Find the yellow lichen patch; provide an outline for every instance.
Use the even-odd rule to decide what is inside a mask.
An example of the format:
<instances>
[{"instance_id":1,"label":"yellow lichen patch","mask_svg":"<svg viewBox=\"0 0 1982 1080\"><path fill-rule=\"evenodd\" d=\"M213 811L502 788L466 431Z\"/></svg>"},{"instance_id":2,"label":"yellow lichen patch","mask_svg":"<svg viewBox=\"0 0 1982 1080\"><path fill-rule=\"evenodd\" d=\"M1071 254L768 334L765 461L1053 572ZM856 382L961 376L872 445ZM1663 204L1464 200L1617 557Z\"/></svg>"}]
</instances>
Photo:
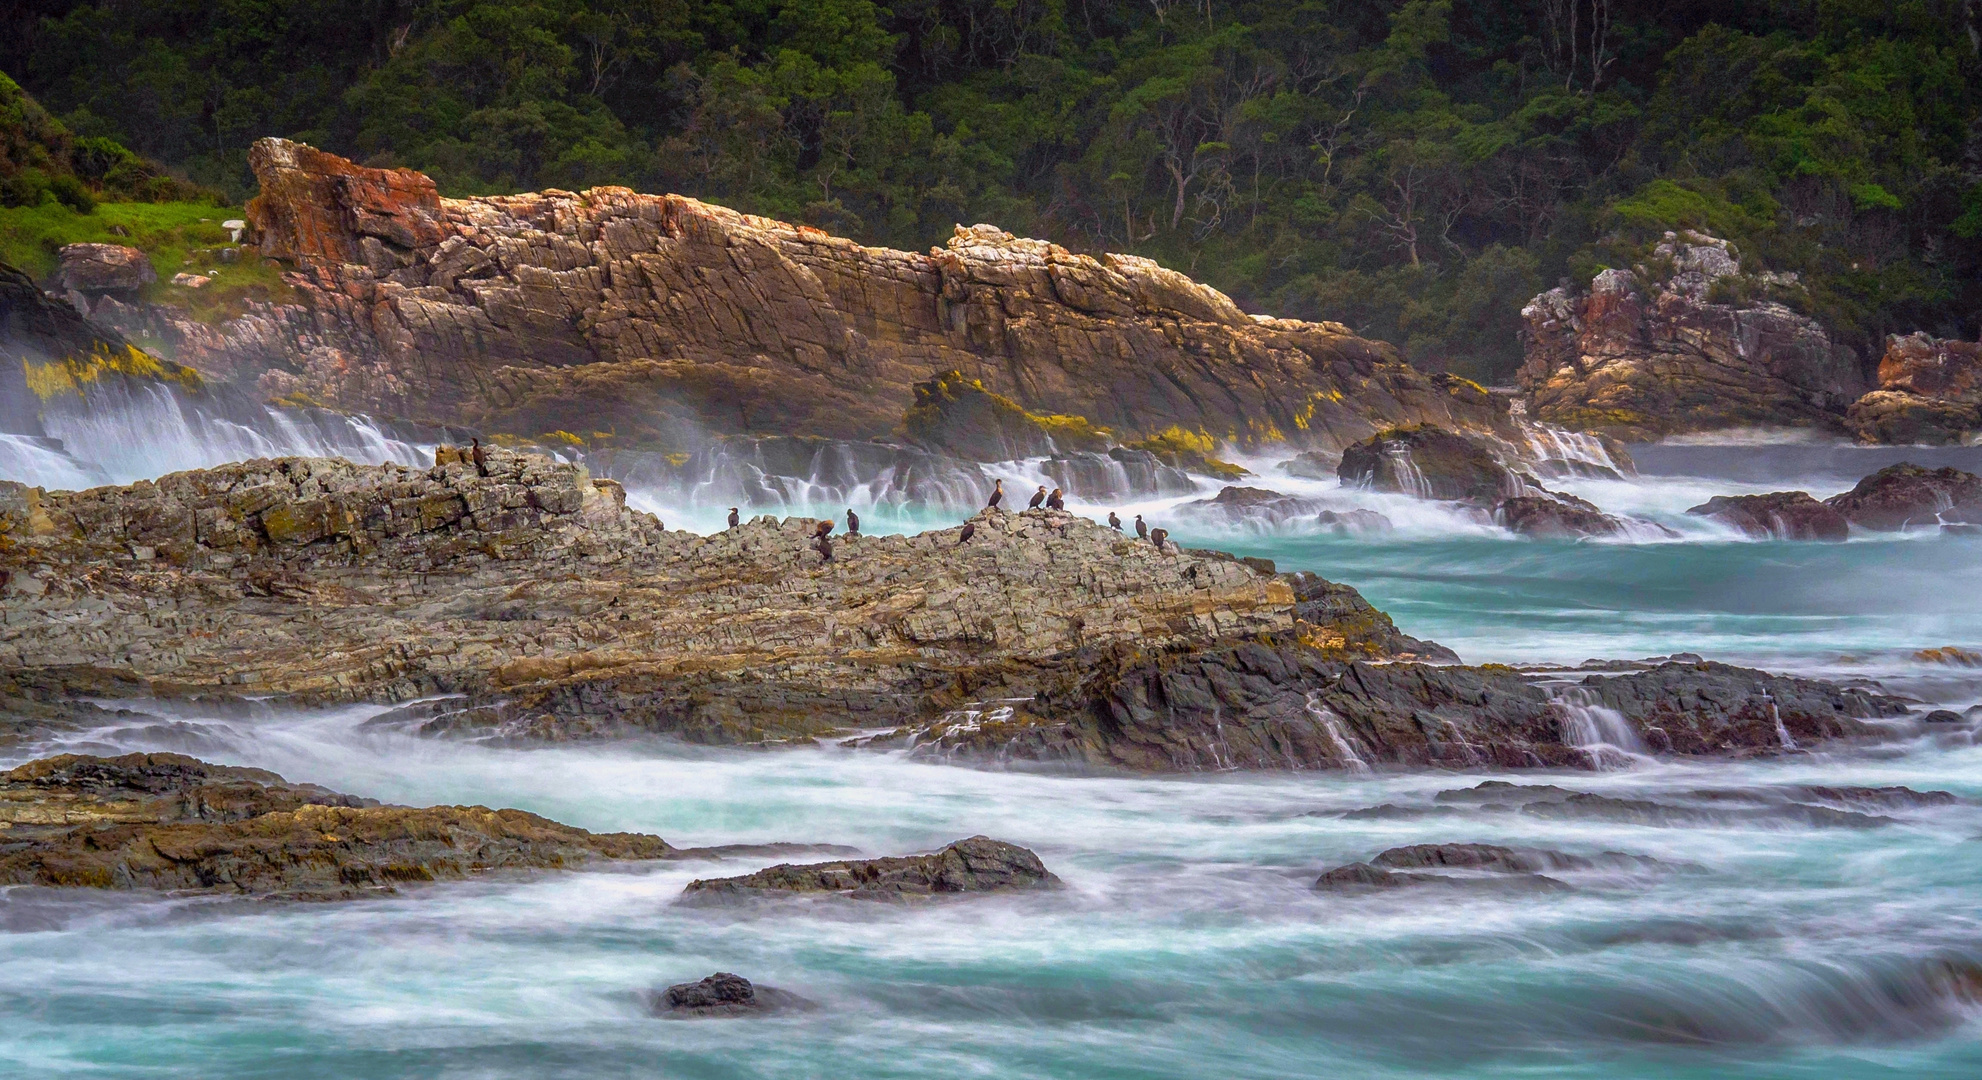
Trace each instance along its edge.
<instances>
[{"instance_id":1,"label":"yellow lichen patch","mask_svg":"<svg viewBox=\"0 0 1982 1080\"><path fill-rule=\"evenodd\" d=\"M104 346L86 355L67 357L46 363L23 361L27 387L44 402L68 394L80 394L89 385L102 381L106 376L119 375L176 383L189 390L198 391L203 385L196 370L160 360L132 346L126 345L120 349Z\"/></svg>"},{"instance_id":2,"label":"yellow lichen patch","mask_svg":"<svg viewBox=\"0 0 1982 1080\"><path fill-rule=\"evenodd\" d=\"M1293 422L1298 430L1308 430L1320 403L1325 402L1339 404L1344 400L1344 396L1338 389L1311 392L1306 402L1294 413Z\"/></svg>"},{"instance_id":3,"label":"yellow lichen patch","mask_svg":"<svg viewBox=\"0 0 1982 1080\"><path fill-rule=\"evenodd\" d=\"M685 452L674 452L663 455L665 460L671 465L677 467L684 466L690 459L692 455Z\"/></svg>"},{"instance_id":4,"label":"yellow lichen patch","mask_svg":"<svg viewBox=\"0 0 1982 1080\"><path fill-rule=\"evenodd\" d=\"M557 430L541 435L542 439L547 442L559 442L574 446L581 447L586 445L585 440L576 434L562 430Z\"/></svg>"}]
</instances>

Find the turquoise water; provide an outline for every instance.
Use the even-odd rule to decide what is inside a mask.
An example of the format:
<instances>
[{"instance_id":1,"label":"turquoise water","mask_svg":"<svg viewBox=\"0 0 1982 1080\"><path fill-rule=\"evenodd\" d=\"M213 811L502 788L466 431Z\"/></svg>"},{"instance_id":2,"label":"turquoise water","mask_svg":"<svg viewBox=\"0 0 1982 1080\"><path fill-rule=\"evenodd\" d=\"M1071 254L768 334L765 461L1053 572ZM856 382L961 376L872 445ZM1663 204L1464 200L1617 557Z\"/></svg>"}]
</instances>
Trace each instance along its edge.
<instances>
[{"instance_id":1,"label":"turquoise water","mask_svg":"<svg viewBox=\"0 0 1982 1080\"><path fill-rule=\"evenodd\" d=\"M518 750L426 741L362 725L373 709L221 719L180 708L177 719L27 751L175 749L397 802L514 805L589 828L649 830L681 845L777 840L848 844L874 854L924 850L979 832L1033 847L1070 888L1057 894L919 907L801 904L738 912L673 907L688 879L748 871L751 861L482 880L351 905L288 905L0 890L0 1076L177 1077L1948 1077L1982 1076L1977 1007L1945 973L1982 958L1982 807L1894 811L1891 824L1859 830L1750 819L1683 829L1481 812L1369 820L1334 815L1388 803L1415 807L1491 774L1072 777L961 769L830 747L766 754L648 744ZM1708 493L1801 486L1827 496L1856 480L1830 449L1788 454L1757 477L1731 475L1763 455L1735 448L1635 482L1572 485L1601 504L1672 524L1677 542L1528 543L1435 507L1274 478L1264 485L1385 510L1397 531L1361 540L1194 520L1178 499L1134 505L1187 540L1243 550L1357 585L1408 632L1446 642L1471 661L1561 662L1685 652L1861 678L1961 708L1982 699L1982 671L1915 662L1917 648L1982 644L1982 543L1965 536L1912 536L1827 545L1742 542L1681 512ZM1504 778L1647 798L1795 783L1905 785L1982 799L1982 746L1960 725L1873 751ZM1485 841L1657 856L1667 872L1567 875L1571 890L1540 893L1431 888L1361 898L1313 892L1319 872L1403 843ZM819 1011L767 1020L668 1022L645 1015L640 992L729 970L818 1001ZM944 524L929 513L876 510L869 527Z\"/></svg>"}]
</instances>

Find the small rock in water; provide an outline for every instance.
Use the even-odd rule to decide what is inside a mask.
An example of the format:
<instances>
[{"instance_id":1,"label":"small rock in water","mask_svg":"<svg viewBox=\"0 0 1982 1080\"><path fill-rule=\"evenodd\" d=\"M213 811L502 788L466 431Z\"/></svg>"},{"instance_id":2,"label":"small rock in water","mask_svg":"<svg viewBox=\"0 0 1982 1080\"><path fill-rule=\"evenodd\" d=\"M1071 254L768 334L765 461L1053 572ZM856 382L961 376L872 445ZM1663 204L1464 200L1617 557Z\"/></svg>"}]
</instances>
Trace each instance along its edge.
<instances>
[{"instance_id":1,"label":"small rock in water","mask_svg":"<svg viewBox=\"0 0 1982 1080\"><path fill-rule=\"evenodd\" d=\"M1792 491L1763 494L1713 497L1708 502L1688 509L1686 514L1715 518L1756 539L1843 541L1848 538L1850 523L1839 511L1816 500L1806 492Z\"/></svg>"},{"instance_id":2,"label":"small rock in water","mask_svg":"<svg viewBox=\"0 0 1982 1080\"><path fill-rule=\"evenodd\" d=\"M1936 709L1926 714L1922 719L1923 723L1934 724L1956 724L1965 722L1963 716L1947 709Z\"/></svg>"},{"instance_id":3,"label":"small rock in water","mask_svg":"<svg viewBox=\"0 0 1982 1080\"><path fill-rule=\"evenodd\" d=\"M696 982L673 985L654 997L653 1010L656 1015L672 1018L691 1018L762 1015L783 1011L804 1010L816 1007L813 1003L792 993L768 986L756 986L743 977L727 972L718 972Z\"/></svg>"},{"instance_id":4,"label":"small rock in water","mask_svg":"<svg viewBox=\"0 0 1982 1080\"><path fill-rule=\"evenodd\" d=\"M1602 870L1653 870L1665 868L1659 860L1609 851L1596 856L1580 856L1552 850L1471 843L1413 845L1385 850L1366 863L1348 864L1323 873L1313 887L1323 891L1356 891L1422 885L1461 885L1516 886L1549 890L1567 888L1567 884L1547 876L1544 872Z\"/></svg>"},{"instance_id":5,"label":"small rock in water","mask_svg":"<svg viewBox=\"0 0 1982 1080\"><path fill-rule=\"evenodd\" d=\"M752 898L778 895L829 894L852 899L900 901L955 894L999 892L1057 888L1061 883L1029 849L978 835L954 843L937 852L914 856L800 865L783 864L740 877L695 880L685 888L681 902L695 906L732 903Z\"/></svg>"}]
</instances>

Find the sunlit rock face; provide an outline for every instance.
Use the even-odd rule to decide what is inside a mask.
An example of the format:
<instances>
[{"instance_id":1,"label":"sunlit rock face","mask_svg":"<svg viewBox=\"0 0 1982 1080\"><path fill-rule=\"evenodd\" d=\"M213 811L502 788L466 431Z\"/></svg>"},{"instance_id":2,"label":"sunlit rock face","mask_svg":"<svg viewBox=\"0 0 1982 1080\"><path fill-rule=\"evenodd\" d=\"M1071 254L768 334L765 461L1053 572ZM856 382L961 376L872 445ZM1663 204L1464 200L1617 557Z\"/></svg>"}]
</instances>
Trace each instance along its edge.
<instances>
[{"instance_id":1,"label":"sunlit rock face","mask_svg":"<svg viewBox=\"0 0 1982 1080\"><path fill-rule=\"evenodd\" d=\"M1890 336L1878 368L1878 388L1860 398L1849 410L1848 422L1861 440L1866 442L1941 445L1974 441L1982 431L1982 343L1936 338L1924 333Z\"/></svg>"},{"instance_id":2,"label":"sunlit rock face","mask_svg":"<svg viewBox=\"0 0 1982 1080\"><path fill-rule=\"evenodd\" d=\"M199 369L344 409L475 424L519 434L612 431L673 450L683 431L814 435L858 439L891 435L914 402L913 384L952 369L1036 413L1078 417L1127 439L1177 428L1213 438L1338 448L1389 424L1421 420L1469 430L1505 426L1505 408L1468 382L1410 369L1388 345L1361 339L1341 325L1249 316L1218 292L1138 256L1079 254L980 224L927 253L868 248L814 229L752 216L684 197L606 188L455 200L440 197L429 179L412 171L368 169L299 143L268 139L250 153L262 191L247 209L258 254L293 266L296 303L260 305L220 328L182 327L174 355Z\"/></svg>"},{"instance_id":3,"label":"sunlit rock face","mask_svg":"<svg viewBox=\"0 0 1982 1080\"><path fill-rule=\"evenodd\" d=\"M1633 440L1745 426L1800 426L1844 433L1846 408L1869 388L1859 356L1832 338L1822 325L1772 298L1798 289L1794 276L1747 272L1733 244L1697 232L1669 234L1644 267L1604 270L1584 287L1564 286L1538 295L1523 310L1526 360L1518 376L1537 419Z\"/></svg>"}]
</instances>

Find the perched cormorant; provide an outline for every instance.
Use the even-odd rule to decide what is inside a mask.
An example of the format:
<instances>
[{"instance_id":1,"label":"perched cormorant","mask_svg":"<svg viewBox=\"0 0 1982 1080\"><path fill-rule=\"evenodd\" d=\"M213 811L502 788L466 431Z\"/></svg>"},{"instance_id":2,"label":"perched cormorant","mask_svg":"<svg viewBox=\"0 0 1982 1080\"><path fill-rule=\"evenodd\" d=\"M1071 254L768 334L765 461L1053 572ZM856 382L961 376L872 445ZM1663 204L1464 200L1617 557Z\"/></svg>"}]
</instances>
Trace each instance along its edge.
<instances>
[{"instance_id":1,"label":"perched cormorant","mask_svg":"<svg viewBox=\"0 0 1982 1080\"><path fill-rule=\"evenodd\" d=\"M990 496L987 504L987 508L995 508L999 506L1003 496L1002 483L1002 479L994 480L994 491Z\"/></svg>"},{"instance_id":2,"label":"perched cormorant","mask_svg":"<svg viewBox=\"0 0 1982 1080\"><path fill-rule=\"evenodd\" d=\"M1111 511L1108 516L1108 523L1110 527L1116 531L1122 531L1122 523L1117 513Z\"/></svg>"},{"instance_id":3,"label":"perched cormorant","mask_svg":"<svg viewBox=\"0 0 1982 1080\"><path fill-rule=\"evenodd\" d=\"M1062 490L1055 487L1047 499L1047 506L1051 509L1064 512L1065 508Z\"/></svg>"},{"instance_id":4,"label":"perched cormorant","mask_svg":"<svg viewBox=\"0 0 1982 1080\"><path fill-rule=\"evenodd\" d=\"M1038 509L1044 502L1047 497L1047 489L1045 485L1040 485L1037 491L1031 498L1028 505L1028 509Z\"/></svg>"},{"instance_id":5,"label":"perched cormorant","mask_svg":"<svg viewBox=\"0 0 1982 1080\"><path fill-rule=\"evenodd\" d=\"M850 507L846 512L847 536L856 536L860 535L860 519Z\"/></svg>"},{"instance_id":6,"label":"perched cormorant","mask_svg":"<svg viewBox=\"0 0 1982 1080\"><path fill-rule=\"evenodd\" d=\"M1139 538L1147 539L1149 535L1148 527L1143 520L1142 515L1138 514L1135 518L1134 525L1135 523L1136 533Z\"/></svg>"},{"instance_id":7,"label":"perched cormorant","mask_svg":"<svg viewBox=\"0 0 1982 1080\"><path fill-rule=\"evenodd\" d=\"M976 529L974 522L966 522L959 535L958 542L959 546L967 542L974 536Z\"/></svg>"},{"instance_id":8,"label":"perched cormorant","mask_svg":"<svg viewBox=\"0 0 1982 1080\"><path fill-rule=\"evenodd\" d=\"M1160 551L1164 549L1168 535L1167 530L1161 528L1157 528L1151 531L1150 537L1152 544Z\"/></svg>"},{"instance_id":9,"label":"perched cormorant","mask_svg":"<svg viewBox=\"0 0 1982 1080\"><path fill-rule=\"evenodd\" d=\"M480 446L478 437L471 439L471 459L480 476L488 477L485 450Z\"/></svg>"},{"instance_id":10,"label":"perched cormorant","mask_svg":"<svg viewBox=\"0 0 1982 1080\"><path fill-rule=\"evenodd\" d=\"M823 538L827 536L833 531L835 524L831 519L825 519L818 522L815 532L816 536Z\"/></svg>"},{"instance_id":11,"label":"perched cormorant","mask_svg":"<svg viewBox=\"0 0 1982 1080\"><path fill-rule=\"evenodd\" d=\"M833 561L833 546L826 532L822 531L816 536L816 548L822 559L822 563L829 563Z\"/></svg>"},{"instance_id":12,"label":"perched cormorant","mask_svg":"<svg viewBox=\"0 0 1982 1080\"><path fill-rule=\"evenodd\" d=\"M730 507L727 521L730 528L736 528L740 523L740 517L737 507Z\"/></svg>"}]
</instances>

